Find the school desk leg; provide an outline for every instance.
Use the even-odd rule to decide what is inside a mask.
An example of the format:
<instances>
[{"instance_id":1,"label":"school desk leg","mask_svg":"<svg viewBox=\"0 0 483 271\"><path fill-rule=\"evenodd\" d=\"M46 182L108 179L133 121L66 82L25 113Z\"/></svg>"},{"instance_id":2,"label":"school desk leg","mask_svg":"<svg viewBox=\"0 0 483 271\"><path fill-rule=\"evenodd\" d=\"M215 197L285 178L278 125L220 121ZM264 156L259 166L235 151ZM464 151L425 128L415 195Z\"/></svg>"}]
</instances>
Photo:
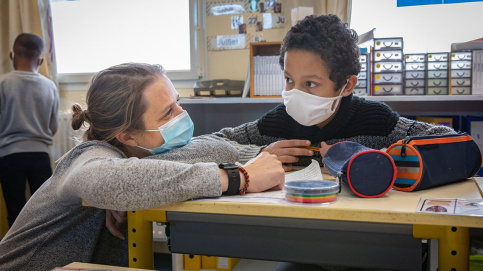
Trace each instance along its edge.
<instances>
[{"instance_id":1,"label":"school desk leg","mask_svg":"<svg viewBox=\"0 0 483 271\"><path fill-rule=\"evenodd\" d=\"M413 225L413 235L415 238L430 239L438 239L439 244L438 249L438 259L439 271L458 271L469 270L469 245L470 247L469 229L464 227L439 226L425 225Z\"/></svg>"}]
</instances>

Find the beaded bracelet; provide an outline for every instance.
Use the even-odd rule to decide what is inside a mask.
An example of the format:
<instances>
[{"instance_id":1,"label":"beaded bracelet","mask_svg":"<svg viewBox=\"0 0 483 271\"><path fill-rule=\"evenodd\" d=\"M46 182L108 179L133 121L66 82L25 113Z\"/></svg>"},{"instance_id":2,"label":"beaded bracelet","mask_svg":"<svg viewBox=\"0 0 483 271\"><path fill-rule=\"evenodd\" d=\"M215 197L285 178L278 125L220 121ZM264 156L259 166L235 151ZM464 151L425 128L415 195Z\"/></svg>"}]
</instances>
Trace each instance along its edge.
<instances>
[{"instance_id":1,"label":"beaded bracelet","mask_svg":"<svg viewBox=\"0 0 483 271\"><path fill-rule=\"evenodd\" d=\"M244 175L245 179L245 184L243 188L239 191L240 195L242 195L246 194L247 190L249 186L249 176L247 172L243 167L239 166L238 168L240 172Z\"/></svg>"}]
</instances>

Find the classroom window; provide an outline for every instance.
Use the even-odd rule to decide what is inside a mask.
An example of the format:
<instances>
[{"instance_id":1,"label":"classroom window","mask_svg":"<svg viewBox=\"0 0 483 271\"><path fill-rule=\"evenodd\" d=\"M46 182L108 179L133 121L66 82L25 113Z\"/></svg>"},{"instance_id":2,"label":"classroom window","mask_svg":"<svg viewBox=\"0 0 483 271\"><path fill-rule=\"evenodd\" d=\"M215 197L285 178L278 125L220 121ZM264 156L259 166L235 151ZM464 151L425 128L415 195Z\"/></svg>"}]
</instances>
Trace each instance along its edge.
<instances>
[{"instance_id":1,"label":"classroom window","mask_svg":"<svg viewBox=\"0 0 483 271\"><path fill-rule=\"evenodd\" d=\"M93 73L103 69L117 64L129 62L141 62L155 64L163 64L171 80L183 80L198 79L200 75L200 57L197 28L199 21L197 7L199 1L193 0L75 0L52 0L52 16L54 37L58 71L61 82L87 82Z\"/></svg>"},{"instance_id":2,"label":"classroom window","mask_svg":"<svg viewBox=\"0 0 483 271\"><path fill-rule=\"evenodd\" d=\"M481 10L483 10L483 2L464 3L454 4L444 4L417 6L401 7L397 7L397 0L357 0L351 2L350 27L355 30L359 35L368 32L375 27L374 35L376 38L395 37L403 37L405 53L448 52L451 50L451 43L459 43L482 38L482 32L478 29L483 23L483 16L481 16Z\"/></svg>"}]
</instances>

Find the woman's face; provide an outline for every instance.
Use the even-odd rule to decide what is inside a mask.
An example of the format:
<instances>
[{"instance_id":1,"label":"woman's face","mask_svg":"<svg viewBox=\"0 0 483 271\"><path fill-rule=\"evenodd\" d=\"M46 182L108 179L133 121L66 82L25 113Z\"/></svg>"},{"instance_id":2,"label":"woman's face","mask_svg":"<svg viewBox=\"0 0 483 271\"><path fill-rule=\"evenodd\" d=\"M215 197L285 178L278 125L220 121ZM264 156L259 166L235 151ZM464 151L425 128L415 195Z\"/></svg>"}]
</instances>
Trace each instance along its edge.
<instances>
[{"instance_id":1,"label":"woman's face","mask_svg":"<svg viewBox=\"0 0 483 271\"><path fill-rule=\"evenodd\" d=\"M143 98L147 105L147 109L143 116L145 130L157 130L155 131L144 131L135 137L138 145L144 148L150 149L159 147L165 143L165 141L158 129L161 126L165 124L184 111L178 103L179 95L169 79L164 75L159 77L159 79L145 89L143 93ZM142 150L148 153L150 153L146 150Z\"/></svg>"},{"instance_id":2,"label":"woman's face","mask_svg":"<svg viewBox=\"0 0 483 271\"><path fill-rule=\"evenodd\" d=\"M322 97L334 97L339 95L339 92L335 91L336 83L329 79L330 71L320 56L309 51L301 50L290 50L285 53L284 62L284 75L286 79L285 91L289 91L295 88L296 89L306 92L310 94Z\"/></svg>"}]
</instances>

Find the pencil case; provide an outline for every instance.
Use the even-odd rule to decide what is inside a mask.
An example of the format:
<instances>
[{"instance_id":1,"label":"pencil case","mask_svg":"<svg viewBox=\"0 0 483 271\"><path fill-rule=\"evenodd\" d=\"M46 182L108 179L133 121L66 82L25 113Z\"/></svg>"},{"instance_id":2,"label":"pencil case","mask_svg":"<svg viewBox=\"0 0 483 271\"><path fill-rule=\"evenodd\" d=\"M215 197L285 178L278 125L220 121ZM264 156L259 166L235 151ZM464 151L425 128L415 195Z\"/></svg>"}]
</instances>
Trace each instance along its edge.
<instances>
[{"instance_id":1,"label":"pencil case","mask_svg":"<svg viewBox=\"0 0 483 271\"><path fill-rule=\"evenodd\" d=\"M396 167L391 157L385 152L369 148L355 142L346 141L335 144L331 146L324 156L323 162L329 173L343 183L354 193L360 197L371 198L382 196L390 190L396 178Z\"/></svg>"},{"instance_id":2,"label":"pencil case","mask_svg":"<svg viewBox=\"0 0 483 271\"><path fill-rule=\"evenodd\" d=\"M418 136L410 136L393 144L387 149L387 153L393 158L397 167L397 177L393 187L398 190L405 191L416 191L451 183L466 179L475 175L481 167L482 161L482 157L478 147L469 134L460 132L456 134L442 135Z\"/></svg>"}]
</instances>

